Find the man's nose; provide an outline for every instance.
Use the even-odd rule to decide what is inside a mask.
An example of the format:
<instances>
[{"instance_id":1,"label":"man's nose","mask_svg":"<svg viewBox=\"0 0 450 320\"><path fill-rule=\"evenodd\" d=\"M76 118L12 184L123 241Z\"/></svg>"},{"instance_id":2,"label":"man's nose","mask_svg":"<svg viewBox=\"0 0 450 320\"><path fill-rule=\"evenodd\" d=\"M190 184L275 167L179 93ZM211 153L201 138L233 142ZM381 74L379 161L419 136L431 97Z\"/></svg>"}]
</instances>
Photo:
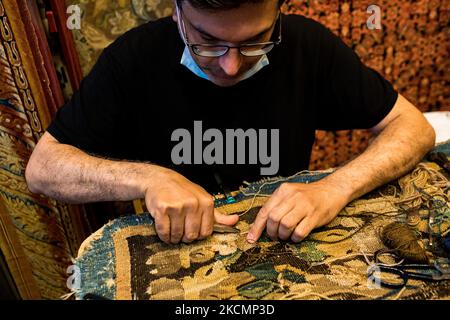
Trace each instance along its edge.
<instances>
[{"instance_id":1,"label":"man's nose","mask_svg":"<svg viewBox=\"0 0 450 320\"><path fill-rule=\"evenodd\" d=\"M222 69L226 74L227 75L232 77L237 75L241 66L242 60L242 56L240 53L238 48L230 48L230 50L223 56L219 58L219 64Z\"/></svg>"}]
</instances>

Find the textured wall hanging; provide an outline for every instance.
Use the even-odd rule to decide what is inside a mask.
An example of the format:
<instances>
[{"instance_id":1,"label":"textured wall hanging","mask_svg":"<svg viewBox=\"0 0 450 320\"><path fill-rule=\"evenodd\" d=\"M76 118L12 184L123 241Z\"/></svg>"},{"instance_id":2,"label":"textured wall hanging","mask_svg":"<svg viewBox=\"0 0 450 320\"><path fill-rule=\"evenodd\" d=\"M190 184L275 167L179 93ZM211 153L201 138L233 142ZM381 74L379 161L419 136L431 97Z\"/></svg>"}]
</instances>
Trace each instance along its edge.
<instances>
[{"instance_id":1,"label":"textured wall hanging","mask_svg":"<svg viewBox=\"0 0 450 320\"><path fill-rule=\"evenodd\" d=\"M51 60L44 33L40 28L40 23L36 8L33 2L18 0L1 0L0 5L0 200L0 245L20 294L22 298L43 298L54 299L59 297L66 291L66 269L84 236L77 211L54 201L31 193L27 187L24 175L26 164L37 141L43 133L53 114L63 101Z\"/></svg>"}]
</instances>

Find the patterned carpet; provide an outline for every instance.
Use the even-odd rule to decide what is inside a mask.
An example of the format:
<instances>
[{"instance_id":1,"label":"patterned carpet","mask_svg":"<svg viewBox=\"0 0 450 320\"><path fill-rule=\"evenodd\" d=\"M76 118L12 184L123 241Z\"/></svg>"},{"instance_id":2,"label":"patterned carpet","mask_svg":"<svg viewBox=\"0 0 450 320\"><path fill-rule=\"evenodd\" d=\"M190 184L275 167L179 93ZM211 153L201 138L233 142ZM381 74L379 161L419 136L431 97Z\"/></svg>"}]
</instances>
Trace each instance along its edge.
<instances>
[{"instance_id":1,"label":"patterned carpet","mask_svg":"<svg viewBox=\"0 0 450 320\"><path fill-rule=\"evenodd\" d=\"M191 244L169 245L162 243L156 235L152 219L149 214L129 216L112 221L87 239L81 246L76 263L80 272L80 286L73 291L80 300L88 293L108 299L191 299L270 299L274 300L293 299L450 299L450 280L431 282L410 279L404 287L393 289L378 286L368 278L368 267L374 260L374 253L386 249L380 238L381 229L393 221L408 223L420 237L424 248L428 248L430 211L438 223L432 227L443 235L450 229L450 210L449 206L450 184L448 175L435 163L423 161L409 174L352 202L327 226L317 229L301 243L275 242L264 236L255 244L248 244L244 238L259 209L275 189L284 181L308 183L322 178L333 171L307 172L285 179L259 181L235 193L236 203L226 204L225 199L216 199L216 205L224 214L238 213L242 215L237 227L241 233L215 234L208 239ZM450 259L449 253L435 247L427 252L431 259ZM434 150L450 154L450 141ZM392 256L386 256L382 263L394 263ZM430 207L430 201L441 206Z\"/></svg>"}]
</instances>

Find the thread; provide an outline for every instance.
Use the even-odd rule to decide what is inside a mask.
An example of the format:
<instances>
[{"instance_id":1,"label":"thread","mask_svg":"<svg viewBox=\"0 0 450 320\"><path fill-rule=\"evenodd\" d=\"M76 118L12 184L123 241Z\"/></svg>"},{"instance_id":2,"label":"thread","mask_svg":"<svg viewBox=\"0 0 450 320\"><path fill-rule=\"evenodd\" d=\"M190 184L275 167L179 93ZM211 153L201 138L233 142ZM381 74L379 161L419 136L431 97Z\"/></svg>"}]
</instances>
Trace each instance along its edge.
<instances>
[{"instance_id":1,"label":"thread","mask_svg":"<svg viewBox=\"0 0 450 320\"><path fill-rule=\"evenodd\" d=\"M244 190L246 189L241 188L241 193L245 196L253 196L253 198L251 203L249 207L245 211L238 215L241 216L249 212L253 207L256 197L269 197L273 194L265 194L261 193L264 186L288 181L300 175L305 174L311 173L311 171L305 170L302 171L298 172L288 177L268 178L261 179L261 180L256 183L262 183L259 187L257 192L255 193L248 193Z\"/></svg>"},{"instance_id":2,"label":"thread","mask_svg":"<svg viewBox=\"0 0 450 320\"><path fill-rule=\"evenodd\" d=\"M402 192L399 198L394 201L398 205L405 205L411 208L417 208L434 196L439 195L448 200L448 197L444 190L450 187L450 182L443 174L431 168L427 168L424 164L420 163L412 173L397 180Z\"/></svg>"},{"instance_id":3,"label":"thread","mask_svg":"<svg viewBox=\"0 0 450 320\"><path fill-rule=\"evenodd\" d=\"M404 292L405 291L407 287L405 285L399 292L392 300L398 300Z\"/></svg>"},{"instance_id":4,"label":"thread","mask_svg":"<svg viewBox=\"0 0 450 320\"><path fill-rule=\"evenodd\" d=\"M400 257L413 262L427 264L429 260L426 252L419 243L419 240L415 233L408 225L398 222L394 222L386 226L385 226L381 234L381 239L384 245L392 250Z\"/></svg>"}]
</instances>

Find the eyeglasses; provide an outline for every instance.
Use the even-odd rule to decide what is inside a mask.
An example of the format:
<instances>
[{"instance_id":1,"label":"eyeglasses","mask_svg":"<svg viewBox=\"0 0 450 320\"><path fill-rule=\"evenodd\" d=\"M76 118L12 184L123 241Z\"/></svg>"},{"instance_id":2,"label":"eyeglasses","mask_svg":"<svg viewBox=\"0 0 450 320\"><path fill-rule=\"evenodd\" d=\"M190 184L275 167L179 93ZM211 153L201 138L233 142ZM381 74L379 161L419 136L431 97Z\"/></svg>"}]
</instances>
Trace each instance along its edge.
<instances>
[{"instance_id":1,"label":"eyeglasses","mask_svg":"<svg viewBox=\"0 0 450 320\"><path fill-rule=\"evenodd\" d=\"M248 57L252 57L261 56L268 53L277 45L281 43L281 13L278 15L279 33L277 41L273 41L249 44L243 44L239 46L218 45L212 44L194 44L189 42L187 37L185 24L180 14L181 10L177 4L176 6L177 14L179 22L181 19L181 26L179 23L179 30L184 42L196 55L204 57L220 57L226 54L232 48L237 48L241 54Z\"/></svg>"}]
</instances>

